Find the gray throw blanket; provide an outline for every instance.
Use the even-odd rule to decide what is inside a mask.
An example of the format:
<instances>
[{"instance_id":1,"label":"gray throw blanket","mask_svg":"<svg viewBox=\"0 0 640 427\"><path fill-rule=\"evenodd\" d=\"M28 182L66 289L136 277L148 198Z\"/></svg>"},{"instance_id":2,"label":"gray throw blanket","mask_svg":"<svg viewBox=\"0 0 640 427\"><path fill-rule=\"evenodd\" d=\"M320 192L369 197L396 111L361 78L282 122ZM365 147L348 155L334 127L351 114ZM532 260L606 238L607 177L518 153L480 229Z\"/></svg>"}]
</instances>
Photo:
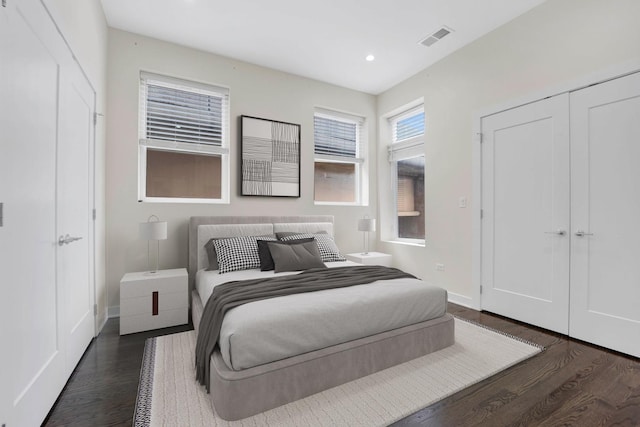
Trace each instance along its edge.
<instances>
[{"instance_id":1,"label":"gray throw blanket","mask_svg":"<svg viewBox=\"0 0 640 427\"><path fill-rule=\"evenodd\" d=\"M218 340L224 315L228 310L243 304L255 301L288 295L370 283L380 280L387 280L401 278L416 278L398 269L380 266L351 266L332 268L317 268L304 271L298 274L262 279L255 279L229 282L216 286L205 306L199 328L195 354L196 376L199 383L205 385L208 393L210 388L210 359Z\"/></svg>"}]
</instances>

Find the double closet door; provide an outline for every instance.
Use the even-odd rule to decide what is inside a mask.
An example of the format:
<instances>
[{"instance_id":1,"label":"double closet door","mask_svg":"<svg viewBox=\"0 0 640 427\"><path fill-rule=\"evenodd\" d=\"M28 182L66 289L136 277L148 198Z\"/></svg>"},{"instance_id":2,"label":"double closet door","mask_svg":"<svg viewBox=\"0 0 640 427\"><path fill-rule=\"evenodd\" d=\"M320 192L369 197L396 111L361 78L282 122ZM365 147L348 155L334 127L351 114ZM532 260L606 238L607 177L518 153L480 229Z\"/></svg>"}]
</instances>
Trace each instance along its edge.
<instances>
[{"instance_id":1,"label":"double closet door","mask_svg":"<svg viewBox=\"0 0 640 427\"><path fill-rule=\"evenodd\" d=\"M483 309L629 354L640 357L640 72L568 93L562 94L482 118L482 196L481 303Z\"/></svg>"},{"instance_id":2,"label":"double closet door","mask_svg":"<svg viewBox=\"0 0 640 427\"><path fill-rule=\"evenodd\" d=\"M2 211L0 225L0 426L36 426L42 423L94 335L93 240L93 132L94 92L60 35L40 0L9 0L0 10L0 200Z\"/></svg>"}]
</instances>

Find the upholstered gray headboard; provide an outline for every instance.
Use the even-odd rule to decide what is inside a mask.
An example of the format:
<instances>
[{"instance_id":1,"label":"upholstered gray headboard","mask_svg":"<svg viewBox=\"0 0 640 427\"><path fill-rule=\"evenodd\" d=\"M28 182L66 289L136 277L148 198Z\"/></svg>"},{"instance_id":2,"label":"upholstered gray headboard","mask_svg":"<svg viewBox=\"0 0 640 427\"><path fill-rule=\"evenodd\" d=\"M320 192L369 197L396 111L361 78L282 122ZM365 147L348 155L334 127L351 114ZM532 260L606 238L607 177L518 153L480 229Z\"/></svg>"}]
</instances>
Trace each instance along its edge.
<instances>
[{"instance_id":1,"label":"upholstered gray headboard","mask_svg":"<svg viewBox=\"0 0 640 427\"><path fill-rule=\"evenodd\" d=\"M196 216L190 218L189 231L189 266L188 270L189 276L189 294L195 287L195 275L198 270L203 264L204 250L203 246L208 240L207 236L199 236L199 229L205 233L209 231L209 228L199 226L210 225L230 225L253 224L264 224L266 227L254 227L246 229L264 230L268 229L273 231L264 234L271 234L271 232L278 231L315 232L317 227L312 230L305 227L304 223L328 223L329 227L323 227L323 230L332 234L334 217L330 215L312 215L308 216ZM219 234L225 232L219 227L213 227L215 233L218 233L218 238L223 236ZM237 235L237 227L231 227L235 230L228 237L232 235Z\"/></svg>"}]
</instances>

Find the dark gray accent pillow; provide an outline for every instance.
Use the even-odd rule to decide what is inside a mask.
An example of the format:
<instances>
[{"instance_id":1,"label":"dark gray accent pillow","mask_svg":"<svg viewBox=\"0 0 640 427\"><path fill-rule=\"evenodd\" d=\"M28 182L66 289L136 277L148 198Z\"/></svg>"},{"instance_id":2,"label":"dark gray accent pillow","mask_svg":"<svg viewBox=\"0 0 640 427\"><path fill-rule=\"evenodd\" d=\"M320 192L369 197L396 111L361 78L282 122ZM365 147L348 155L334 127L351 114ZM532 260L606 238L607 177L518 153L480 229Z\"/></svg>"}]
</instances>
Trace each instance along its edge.
<instances>
[{"instance_id":1,"label":"dark gray accent pillow","mask_svg":"<svg viewBox=\"0 0 640 427\"><path fill-rule=\"evenodd\" d=\"M286 244L279 242L267 242L275 267L275 273L290 271L296 271L305 270L313 268L326 268L326 266L322 261L319 249L315 240L302 243Z\"/></svg>"},{"instance_id":2,"label":"dark gray accent pillow","mask_svg":"<svg viewBox=\"0 0 640 427\"><path fill-rule=\"evenodd\" d=\"M280 241L300 240L298 239L314 237L320 252L323 262L346 261L346 259L340 253L336 244L331 236L327 234L317 233L319 234L296 234L284 237Z\"/></svg>"},{"instance_id":3,"label":"dark gray accent pillow","mask_svg":"<svg viewBox=\"0 0 640 427\"><path fill-rule=\"evenodd\" d=\"M268 245L266 240L257 240L258 248L258 253L260 260L260 267L261 271L271 271L275 269L274 262ZM304 243L316 240L313 238L304 238L306 239L295 240L284 242L279 242L282 244L291 245L299 243Z\"/></svg>"},{"instance_id":4,"label":"dark gray accent pillow","mask_svg":"<svg viewBox=\"0 0 640 427\"><path fill-rule=\"evenodd\" d=\"M218 268L217 256L213 242L216 238L211 238L204 246L207 253L208 261L208 266L205 271L210 271L217 270Z\"/></svg>"}]
</instances>

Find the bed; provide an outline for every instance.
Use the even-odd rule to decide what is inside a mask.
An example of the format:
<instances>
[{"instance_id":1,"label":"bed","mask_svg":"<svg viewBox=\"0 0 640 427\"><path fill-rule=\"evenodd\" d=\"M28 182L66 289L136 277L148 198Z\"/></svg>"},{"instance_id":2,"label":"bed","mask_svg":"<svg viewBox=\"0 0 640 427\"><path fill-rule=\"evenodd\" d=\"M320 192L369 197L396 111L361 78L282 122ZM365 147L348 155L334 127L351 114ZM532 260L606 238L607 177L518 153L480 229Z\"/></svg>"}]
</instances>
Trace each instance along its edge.
<instances>
[{"instance_id":1,"label":"bed","mask_svg":"<svg viewBox=\"0 0 640 427\"><path fill-rule=\"evenodd\" d=\"M446 347L454 343L454 318L446 312L446 291L413 278L398 278L342 288L290 295L253 302L235 308L227 313L223 320L217 346L209 360L208 375L212 405L219 416L229 421L242 419ZM191 217L189 229L189 281L193 322L197 333L206 300L216 286L228 281L287 275L294 273L262 272L258 269L242 270L220 274L214 269L209 272L209 258L205 245L213 239L229 238L241 236L273 236L277 233L310 233L322 240L333 235L333 216L288 216L278 217L259 216L223 217ZM347 261L327 261L326 265L333 273L344 266L358 265Z\"/></svg>"}]
</instances>

